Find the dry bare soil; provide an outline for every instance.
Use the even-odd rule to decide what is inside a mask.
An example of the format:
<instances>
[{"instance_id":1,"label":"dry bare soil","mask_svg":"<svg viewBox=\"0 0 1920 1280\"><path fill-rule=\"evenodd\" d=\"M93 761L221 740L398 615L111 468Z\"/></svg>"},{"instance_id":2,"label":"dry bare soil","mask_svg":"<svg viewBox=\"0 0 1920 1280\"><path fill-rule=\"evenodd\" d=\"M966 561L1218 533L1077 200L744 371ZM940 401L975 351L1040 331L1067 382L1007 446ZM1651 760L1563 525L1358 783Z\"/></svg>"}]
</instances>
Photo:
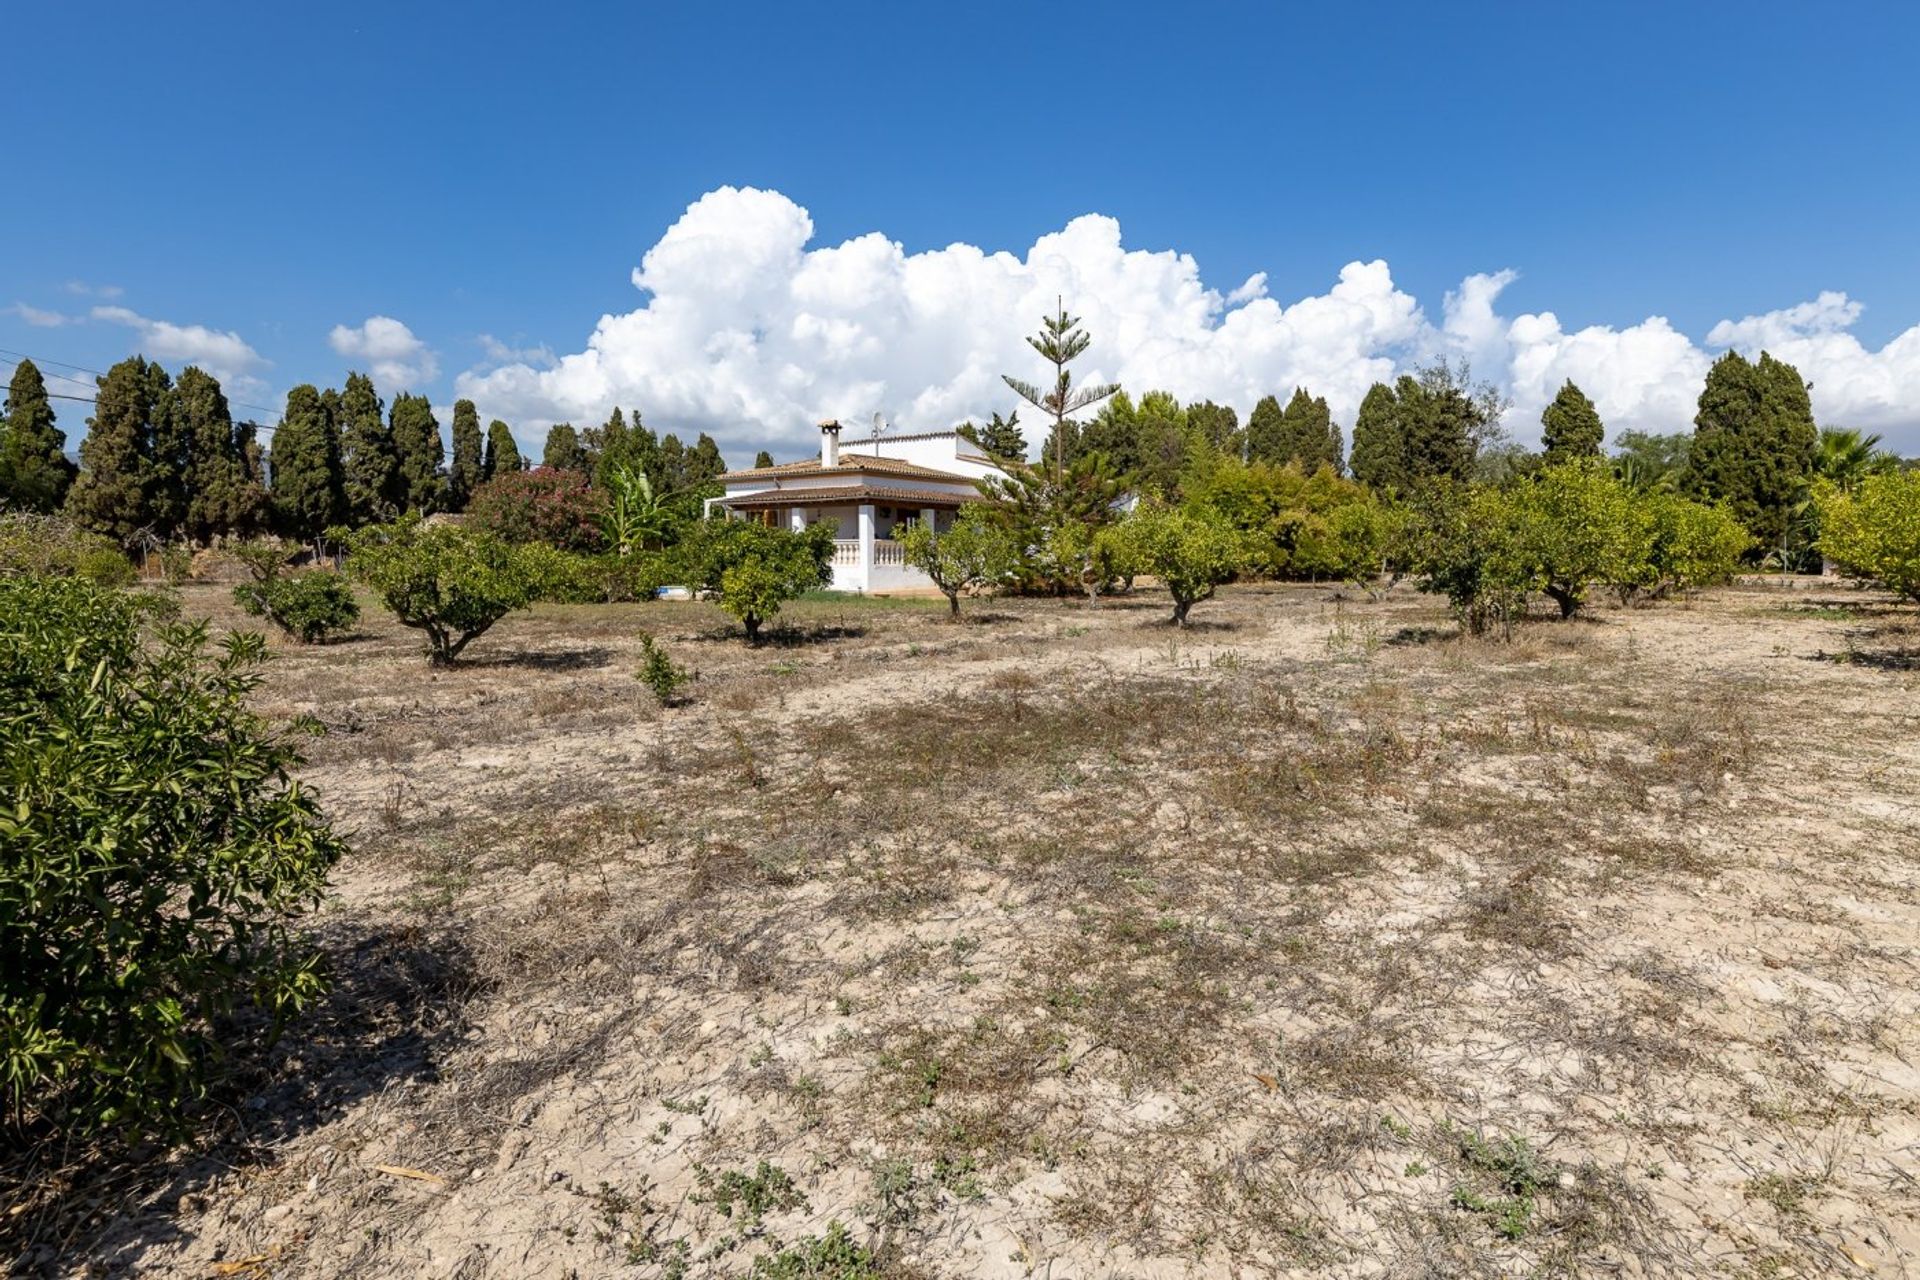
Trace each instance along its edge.
<instances>
[{"instance_id":1,"label":"dry bare soil","mask_svg":"<svg viewBox=\"0 0 1920 1280\"><path fill-rule=\"evenodd\" d=\"M1192 632L1171 633L1157 592L1118 602L978 601L961 627L934 601L814 601L790 609L777 642L751 649L705 604L541 609L505 620L454 673L429 673L414 638L371 607L362 637L319 649L280 645L261 699L269 715L322 721L304 776L355 848L314 927L332 955L339 988L266 1062L213 1145L97 1192L92 1222L44 1232L23 1270L176 1277L961 1276L1908 1276L1920 1271L1920 619L1857 591L1733 588L1692 603L1529 625L1511 645L1460 639L1431 599L1344 600L1326 587L1239 587L1197 610ZM689 704L662 712L632 677L643 626L699 673ZM211 586L186 590L188 610L243 625Z\"/></svg>"}]
</instances>

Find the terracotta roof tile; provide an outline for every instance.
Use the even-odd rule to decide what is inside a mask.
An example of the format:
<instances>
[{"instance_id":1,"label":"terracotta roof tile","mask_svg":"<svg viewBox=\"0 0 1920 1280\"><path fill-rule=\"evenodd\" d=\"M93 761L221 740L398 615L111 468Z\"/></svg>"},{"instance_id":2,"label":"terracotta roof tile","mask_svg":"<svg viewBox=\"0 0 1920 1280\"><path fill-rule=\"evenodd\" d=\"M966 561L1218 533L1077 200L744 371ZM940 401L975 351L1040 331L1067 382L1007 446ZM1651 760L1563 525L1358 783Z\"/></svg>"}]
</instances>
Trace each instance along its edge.
<instances>
[{"instance_id":1,"label":"terracotta roof tile","mask_svg":"<svg viewBox=\"0 0 1920 1280\"><path fill-rule=\"evenodd\" d=\"M823 467L817 458L769 467L730 472L718 477L722 482L767 477L804 477L833 475L849 472L869 472L878 474L971 482L969 477L885 456L848 454L843 452L837 467Z\"/></svg>"},{"instance_id":2,"label":"terracotta roof tile","mask_svg":"<svg viewBox=\"0 0 1920 1280\"><path fill-rule=\"evenodd\" d=\"M882 484L861 484L848 486L772 489L718 499L721 505L735 508L837 505L849 502L879 501L926 506L958 505L986 500L978 493L960 493Z\"/></svg>"}]
</instances>

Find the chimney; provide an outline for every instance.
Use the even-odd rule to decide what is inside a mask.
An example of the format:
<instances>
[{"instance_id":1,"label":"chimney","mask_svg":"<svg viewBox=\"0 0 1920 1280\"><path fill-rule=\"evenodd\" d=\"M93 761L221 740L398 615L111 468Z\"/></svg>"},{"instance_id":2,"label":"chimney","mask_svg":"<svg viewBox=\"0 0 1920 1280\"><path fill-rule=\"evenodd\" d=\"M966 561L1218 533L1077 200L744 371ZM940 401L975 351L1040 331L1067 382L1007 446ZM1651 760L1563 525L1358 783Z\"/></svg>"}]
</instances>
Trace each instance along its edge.
<instances>
[{"instance_id":1,"label":"chimney","mask_svg":"<svg viewBox=\"0 0 1920 1280\"><path fill-rule=\"evenodd\" d=\"M829 420L821 423L822 440L820 460L823 467L830 468L837 467L839 460L839 437L841 428L837 420Z\"/></svg>"}]
</instances>

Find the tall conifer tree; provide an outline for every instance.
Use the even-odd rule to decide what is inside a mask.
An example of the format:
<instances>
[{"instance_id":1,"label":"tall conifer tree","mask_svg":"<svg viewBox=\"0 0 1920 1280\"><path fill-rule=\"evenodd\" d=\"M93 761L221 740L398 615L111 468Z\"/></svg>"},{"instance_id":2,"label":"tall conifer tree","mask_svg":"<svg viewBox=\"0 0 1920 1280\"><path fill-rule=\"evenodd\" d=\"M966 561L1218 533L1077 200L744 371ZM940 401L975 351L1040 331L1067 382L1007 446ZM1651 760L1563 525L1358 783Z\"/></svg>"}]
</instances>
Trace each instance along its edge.
<instances>
[{"instance_id":1,"label":"tall conifer tree","mask_svg":"<svg viewBox=\"0 0 1920 1280\"><path fill-rule=\"evenodd\" d=\"M4 408L5 428L0 440L0 502L16 508L42 512L56 511L64 501L77 470L65 454L66 437L58 428L43 376L31 360L21 359L11 376Z\"/></svg>"},{"instance_id":2,"label":"tall conifer tree","mask_svg":"<svg viewBox=\"0 0 1920 1280\"><path fill-rule=\"evenodd\" d=\"M450 510L463 511L475 490L483 480L484 445L476 407L470 399L462 399L455 402L451 426L452 456L448 479L448 501Z\"/></svg>"},{"instance_id":3,"label":"tall conifer tree","mask_svg":"<svg viewBox=\"0 0 1920 1280\"><path fill-rule=\"evenodd\" d=\"M1569 378L1542 413L1542 445L1544 460L1552 464L1583 458L1600 458L1605 434L1604 426L1593 402Z\"/></svg>"},{"instance_id":4,"label":"tall conifer tree","mask_svg":"<svg viewBox=\"0 0 1920 1280\"><path fill-rule=\"evenodd\" d=\"M1393 390L1383 383L1375 382L1366 394L1355 419L1350 467L1354 479L1377 490L1404 488L1406 479L1404 448L1398 416L1398 406Z\"/></svg>"},{"instance_id":5,"label":"tall conifer tree","mask_svg":"<svg viewBox=\"0 0 1920 1280\"><path fill-rule=\"evenodd\" d=\"M172 423L186 439L184 534L202 545L222 537L251 534L260 526L267 496L248 474L242 443L234 428L228 402L217 378L194 365L183 369L173 391Z\"/></svg>"},{"instance_id":6,"label":"tall conifer tree","mask_svg":"<svg viewBox=\"0 0 1920 1280\"><path fill-rule=\"evenodd\" d=\"M558 423L550 427L544 444L542 466L555 470L587 471L587 459L576 430L570 423Z\"/></svg>"},{"instance_id":7,"label":"tall conifer tree","mask_svg":"<svg viewBox=\"0 0 1920 1280\"><path fill-rule=\"evenodd\" d=\"M1118 392L1119 384L1102 384L1074 389L1068 365L1091 346L1091 336L1079 328L1079 318L1067 315L1062 301L1056 314L1043 318L1041 332L1027 338L1029 345L1055 368L1053 385L1045 389L1005 374L1002 380L1020 397L1055 420L1048 445L1057 484L1063 482L1071 441L1073 415Z\"/></svg>"},{"instance_id":8,"label":"tall conifer tree","mask_svg":"<svg viewBox=\"0 0 1920 1280\"><path fill-rule=\"evenodd\" d=\"M384 406L368 374L350 371L338 401L341 458L347 522L357 527L391 518L404 508L405 494L390 429L384 420Z\"/></svg>"},{"instance_id":9,"label":"tall conifer tree","mask_svg":"<svg viewBox=\"0 0 1920 1280\"><path fill-rule=\"evenodd\" d=\"M1342 462L1341 436L1331 417L1329 406L1323 397L1313 397L1302 387L1298 387L1281 415L1281 422L1275 435L1276 443L1273 456L1267 460L1280 464L1297 463L1304 472L1311 474L1324 465L1338 472Z\"/></svg>"},{"instance_id":10,"label":"tall conifer tree","mask_svg":"<svg viewBox=\"0 0 1920 1280\"><path fill-rule=\"evenodd\" d=\"M390 412L390 428L403 498L399 504L403 511L429 514L443 509L445 494L443 467L445 452L439 426L427 397L403 392L394 399Z\"/></svg>"},{"instance_id":11,"label":"tall conifer tree","mask_svg":"<svg viewBox=\"0 0 1920 1280\"><path fill-rule=\"evenodd\" d=\"M1269 395L1261 398L1256 404L1249 418L1246 435L1248 461L1278 464L1284 461L1282 454L1284 442L1285 414L1276 397Z\"/></svg>"},{"instance_id":12,"label":"tall conifer tree","mask_svg":"<svg viewBox=\"0 0 1920 1280\"><path fill-rule=\"evenodd\" d=\"M486 479L491 479L497 475L521 470L525 465L510 428L504 421L496 419L490 423L487 434L483 470Z\"/></svg>"},{"instance_id":13,"label":"tall conifer tree","mask_svg":"<svg viewBox=\"0 0 1920 1280\"><path fill-rule=\"evenodd\" d=\"M66 509L78 525L129 546L141 531L152 532L153 517L148 500L157 387L165 372L137 356L116 363L99 379L94 414L88 421L89 431L80 446L81 469L67 496Z\"/></svg>"},{"instance_id":14,"label":"tall conifer tree","mask_svg":"<svg viewBox=\"0 0 1920 1280\"><path fill-rule=\"evenodd\" d=\"M345 509L344 483L337 428L320 392L308 383L290 390L282 420L273 435L269 460L271 480L270 491L276 519L284 533L303 540L316 540L330 526L338 523Z\"/></svg>"},{"instance_id":15,"label":"tall conifer tree","mask_svg":"<svg viewBox=\"0 0 1920 1280\"><path fill-rule=\"evenodd\" d=\"M1694 435L1683 483L1690 492L1728 503L1735 517L1766 546L1780 546L1787 536L1792 506L1799 500L1818 451L1818 436L1807 386L1797 369L1762 352L1757 362L1748 362L1738 351L1730 351L1711 366L1699 402Z\"/></svg>"}]
</instances>

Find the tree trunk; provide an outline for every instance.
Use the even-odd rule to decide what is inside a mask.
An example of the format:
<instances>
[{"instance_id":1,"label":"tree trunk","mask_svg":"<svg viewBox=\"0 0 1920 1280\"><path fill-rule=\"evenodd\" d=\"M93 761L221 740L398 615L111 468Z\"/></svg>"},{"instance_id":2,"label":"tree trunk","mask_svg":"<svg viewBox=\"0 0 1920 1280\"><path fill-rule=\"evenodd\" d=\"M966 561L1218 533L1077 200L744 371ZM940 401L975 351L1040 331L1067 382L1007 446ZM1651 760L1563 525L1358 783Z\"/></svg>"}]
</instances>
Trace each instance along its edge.
<instances>
[{"instance_id":1,"label":"tree trunk","mask_svg":"<svg viewBox=\"0 0 1920 1280\"><path fill-rule=\"evenodd\" d=\"M946 592L950 607L950 619L957 622L960 617L959 591Z\"/></svg>"},{"instance_id":2,"label":"tree trunk","mask_svg":"<svg viewBox=\"0 0 1920 1280\"><path fill-rule=\"evenodd\" d=\"M1549 585L1545 588L1545 592L1558 606L1562 620L1571 619L1577 611L1581 602L1576 590L1572 588Z\"/></svg>"},{"instance_id":3,"label":"tree trunk","mask_svg":"<svg viewBox=\"0 0 1920 1280\"><path fill-rule=\"evenodd\" d=\"M1194 601L1182 599L1175 597L1172 621L1174 625L1184 628L1187 624L1188 614Z\"/></svg>"},{"instance_id":4,"label":"tree trunk","mask_svg":"<svg viewBox=\"0 0 1920 1280\"><path fill-rule=\"evenodd\" d=\"M742 618L743 625L749 644L757 644L759 639L759 631L761 624L761 619L756 616L749 614Z\"/></svg>"}]
</instances>

